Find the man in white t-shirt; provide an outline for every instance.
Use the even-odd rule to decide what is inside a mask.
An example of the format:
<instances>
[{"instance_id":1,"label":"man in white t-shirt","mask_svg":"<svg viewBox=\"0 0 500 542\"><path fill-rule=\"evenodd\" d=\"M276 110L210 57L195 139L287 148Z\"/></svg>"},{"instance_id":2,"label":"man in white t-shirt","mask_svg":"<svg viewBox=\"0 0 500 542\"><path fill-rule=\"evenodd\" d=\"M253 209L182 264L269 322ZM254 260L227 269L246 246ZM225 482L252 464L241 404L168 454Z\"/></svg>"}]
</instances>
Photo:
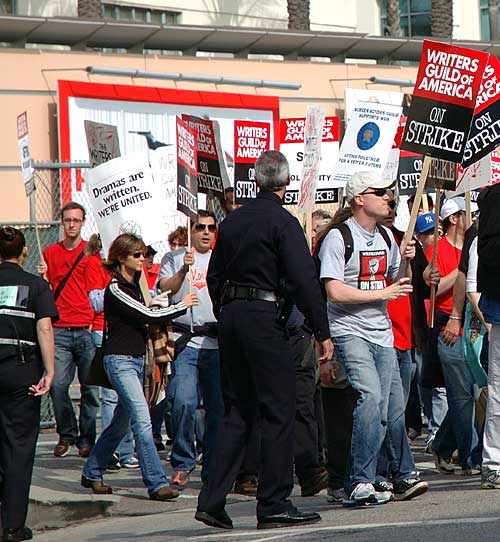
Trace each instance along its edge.
<instances>
[{"instance_id":1,"label":"man in white t-shirt","mask_svg":"<svg viewBox=\"0 0 500 542\"><path fill-rule=\"evenodd\" d=\"M346 197L354 216L329 231L323 242L319 254L321 261L321 278L324 282L328 298L328 313L331 334L337 357L344 366L350 383L357 396L357 401L353 414L353 430L346 493L351 496L343 502L345 506L384 504L392 499L391 486L377 483L377 463L388 425L392 425L384 447L390 462L397 463L397 477L394 481L394 492L407 500L427 490L427 483L419 481L410 452L401 458L396 448L401 442L393 442L399 433L404 434L404 442L407 446L404 424L404 412L402 388L397 362L391 323L387 311L387 301L409 294L412 290L409 276L397 279L401 260L398 246L390 230L376 223L390 213L388 189L392 182L380 178L370 172L361 172L353 175L346 185ZM415 249L412 240L404 250L404 259L412 259ZM398 397L401 403L400 414L395 414Z\"/></svg>"},{"instance_id":2,"label":"man in white t-shirt","mask_svg":"<svg viewBox=\"0 0 500 542\"><path fill-rule=\"evenodd\" d=\"M196 466L196 454L194 438L195 412L202 397L207 414L205 436L203 444L203 455L202 480L206 480L210 458L218 422L223 411L223 406L220 382L220 371L216 321L207 287L206 276L216 231L215 215L207 211L200 210L197 223L191 225L191 249L184 248L164 255L161 264L159 287L162 291L171 290L173 304L180 300L192 290L197 295L199 304L186 314L173 321L174 337L176 343L173 370L168 387L168 398L171 404L172 437L171 463L174 470L171 481L172 485L181 489L188 483L190 473Z\"/></svg>"}]
</instances>

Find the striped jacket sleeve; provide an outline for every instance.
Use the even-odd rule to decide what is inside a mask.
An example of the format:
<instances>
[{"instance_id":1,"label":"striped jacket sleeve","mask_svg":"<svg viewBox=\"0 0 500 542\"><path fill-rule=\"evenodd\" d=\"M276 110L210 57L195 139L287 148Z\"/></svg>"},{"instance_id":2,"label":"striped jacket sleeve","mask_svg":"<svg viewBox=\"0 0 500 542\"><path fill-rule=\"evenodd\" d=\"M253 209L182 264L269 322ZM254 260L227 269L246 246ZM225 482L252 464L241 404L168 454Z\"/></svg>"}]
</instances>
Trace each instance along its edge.
<instances>
[{"instance_id":1,"label":"striped jacket sleeve","mask_svg":"<svg viewBox=\"0 0 500 542\"><path fill-rule=\"evenodd\" d=\"M116 282L111 282L109 285L110 300L115 306L125 317L142 324L162 323L178 317L186 313L188 306L182 301L166 308L152 309L147 307L142 303L124 292Z\"/></svg>"}]
</instances>

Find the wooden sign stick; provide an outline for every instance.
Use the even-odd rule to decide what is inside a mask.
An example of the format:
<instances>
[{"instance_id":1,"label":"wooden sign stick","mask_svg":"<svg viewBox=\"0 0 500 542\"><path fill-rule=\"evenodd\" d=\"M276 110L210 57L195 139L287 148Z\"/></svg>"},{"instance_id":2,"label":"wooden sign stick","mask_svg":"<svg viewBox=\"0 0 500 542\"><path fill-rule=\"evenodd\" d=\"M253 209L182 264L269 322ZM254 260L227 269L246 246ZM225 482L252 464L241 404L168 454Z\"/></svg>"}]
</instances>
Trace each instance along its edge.
<instances>
[{"instance_id":1,"label":"wooden sign stick","mask_svg":"<svg viewBox=\"0 0 500 542\"><path fill-rule=\"evenodd\" d=\"M431 262L431 269L434 269L436 265L438 248L437 249L437 244L439 236L439 219L440 209L441 189L436 187L435 219L434 233L433 244L433 252ZM436 286L431 286L430 299L430 326L431 330L434 326L435 316L435 303L437 288Z\"/></svg>"},{"instance_id":2,"label":"wooden sign stick","mask_svg":"<svg viewBox=\"0 0 500 542\"><path fill-rule=\"evenodd\" d=\"M468 228L471 226L472 222L471 201L471 195L470 191L466 191L465 194L466 214L466 227Z\"/></svg>"},{"instance_id":3,"label":"wooden sign stick","mask_svg":"<svg viewBox=\"0 0 500 542\"><path fill-rule=\"evenodd\" d=\"M406 247L413 237L415 225L426 182L430 166L431 160L431 156L424 156L423 164L413 204L408 227L401 244L401 253L403 254L406 248ZM408 259L400 268L400 277L406 275L410 263Z\"/></svg>"},{"instance_id":4,"label":"wooden sign stick","mask_svg":"<svg viewBox=\"0 0 500 542\"><path fill-rule=\"evenodd\" d=\"M188 250L191 250L191 221L188 217L187 229L188 245ZM191 294L193 293L192 278L191 268L189 268L188 273L189 293ZM191 333L194 333L194 322L193 307L191 307L190 310L191 321L190 326Z\"/></svg>"}]
</instances>

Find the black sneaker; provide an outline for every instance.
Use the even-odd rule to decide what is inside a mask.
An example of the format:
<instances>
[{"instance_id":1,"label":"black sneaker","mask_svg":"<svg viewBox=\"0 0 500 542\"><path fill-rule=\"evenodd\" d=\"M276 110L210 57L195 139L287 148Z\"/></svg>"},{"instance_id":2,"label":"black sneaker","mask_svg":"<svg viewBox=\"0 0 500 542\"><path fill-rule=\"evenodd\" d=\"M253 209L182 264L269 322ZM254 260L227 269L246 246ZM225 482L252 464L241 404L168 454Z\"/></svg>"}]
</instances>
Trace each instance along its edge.
<instances>
[{"instance_id":1,"label":"black sneaker","mask_svg":"<svg viewBox=\"0 0 500 542\"><path fill-rule=\"evenodd\" d=\"M410 477L394 483L394 494L395 500L409 500L413 498L423 494L428 490L428 484L417 477Z\"/></svg>"}]
</instances>

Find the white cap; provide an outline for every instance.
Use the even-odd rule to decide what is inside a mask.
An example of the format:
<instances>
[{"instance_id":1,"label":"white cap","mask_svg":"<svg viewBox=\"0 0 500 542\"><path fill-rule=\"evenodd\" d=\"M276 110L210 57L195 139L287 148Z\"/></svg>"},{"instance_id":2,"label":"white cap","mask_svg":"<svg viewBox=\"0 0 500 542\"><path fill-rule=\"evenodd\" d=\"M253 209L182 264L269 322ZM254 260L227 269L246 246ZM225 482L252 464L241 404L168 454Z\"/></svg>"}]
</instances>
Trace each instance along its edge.
<instances>
[{"instance_id":1,"label":"white cap","mask_svg":"<svg viewBox=\"0 0 500 542\"><path fill-rule=\"evenodd\" d=\"M461 195L456 197L452 198L446 200L441 207L440 214L441 219L444 220L450 216L458 212L463 211L465 212L466 208L465 199Z\"/></svg>"},{"instance_id":2,"label":"white cap","mask_svg":"<svg viewBox=\"0 0 500 542\"><path fill-rule=\"evenodd\" d=\"M363 172L357 172L352 175L346 184L345 193L347 202L350 202L355 196L360 194L370 188L378 189L381 188L388 188L394 184L394 181L383 179L371 171L365 171Z\"/></svg>"}]
</instances>

